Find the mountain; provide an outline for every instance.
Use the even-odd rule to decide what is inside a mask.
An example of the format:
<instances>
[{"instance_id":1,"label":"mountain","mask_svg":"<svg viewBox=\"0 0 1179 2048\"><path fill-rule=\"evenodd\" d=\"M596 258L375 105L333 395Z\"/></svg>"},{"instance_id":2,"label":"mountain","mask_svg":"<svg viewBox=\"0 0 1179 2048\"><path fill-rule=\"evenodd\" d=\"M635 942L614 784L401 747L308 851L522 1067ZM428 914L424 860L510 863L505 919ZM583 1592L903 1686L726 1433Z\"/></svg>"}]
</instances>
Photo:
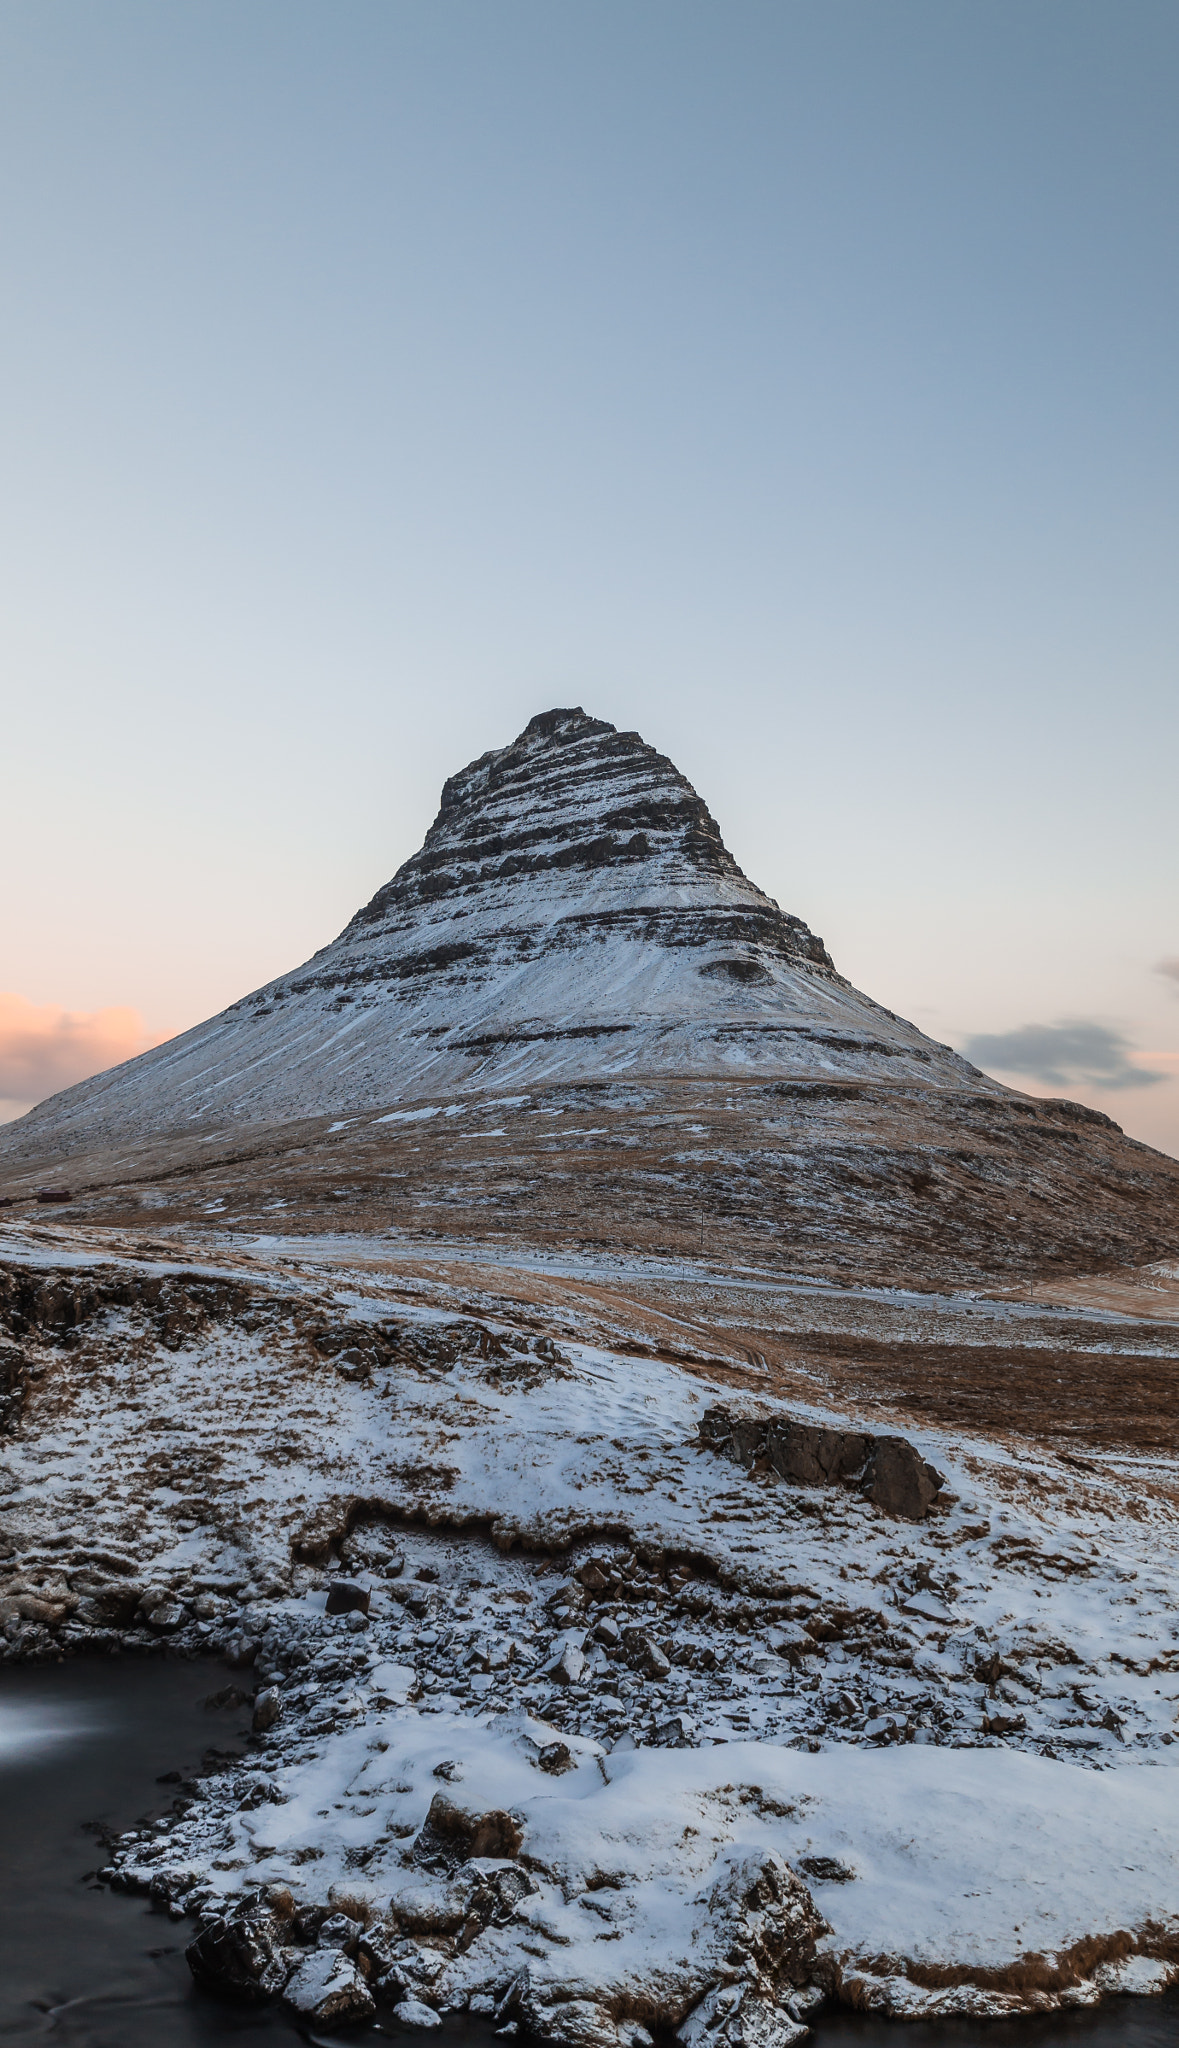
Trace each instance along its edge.
<instances>
[{"instance_id":1,"label":"mountain","mask_svg":"<svg viewBox=\"0 0 1179 2048\"><path fill-rule=\"evenodd\" d=\"M642 740L576 708L542 713L507 747L485 754L446 782L438 815L422 846L354 917L337 939L306 963L161 1047L48 1100L15 1127L23 1145L42 1138L79 1144L226 1121L268 1122L387 1104L441 1090L457 1092L624 1075L883 1080L1004 1094L967 1063L852 988L836 971L819 937L745 878L703 801L670 761Z\"/></svg>"}]
</instances>

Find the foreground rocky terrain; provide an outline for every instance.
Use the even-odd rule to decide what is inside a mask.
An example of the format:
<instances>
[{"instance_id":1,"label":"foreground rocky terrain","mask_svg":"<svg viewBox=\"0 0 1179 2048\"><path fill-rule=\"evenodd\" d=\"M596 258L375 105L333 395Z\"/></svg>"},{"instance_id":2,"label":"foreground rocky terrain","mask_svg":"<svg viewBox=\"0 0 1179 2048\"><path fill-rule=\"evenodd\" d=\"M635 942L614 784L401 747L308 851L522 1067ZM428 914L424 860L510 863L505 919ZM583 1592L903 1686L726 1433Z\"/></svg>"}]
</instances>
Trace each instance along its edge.
<instances>
[{"instance_id":1,"label":"foreground rocky terrain","mask_svg":"<svg viewBox=\"0 0 1179 2048\"><path fill-rule=\"evenodd\" d=\"M1179 1971L1179 1722L1179 1167L1081 1106L1017 1096L849 987L814 934L741 875L696 791L638 736L562 710L452 778L426 844L315 959L170 1045L54 1099L0 1134L0 1659L128 1653L218 1658L208 1711L251 1708L248 1746L216 1740L165 1816L108 1845L103 1879L190 1923L189 1962L202 1985L290 2007L318 2031L385 2012L422 2029L459 2010L566 2047L790 2048L834 2001L900 2017L1045 2011L1167 1985Z\"/></svg>"},{"instance_id":2,"label":"foreground rocky terrain","mask_svg":"<svg viewBox=\"0 0 1179 2048\"><path fill-rule=\"evenodd\" d=\"M254 1708L256 1734L243 1756L217 1756L159 1825L113 1844L105 1876L195 1920L192 1966L203 1981L285 1999L323 2026L394 2004L415 2025L464 2006L551 2040L611 2044L675 2025L728 2040L798 2038L825 1997L897 2014L1037 2010L1171 1981L1179 1951L1173 1844L1179 1656L1173 1403L1179 1336L1174 1321L965 1296L898 1293L631 1259L471 1257L472 1248L359 1237L137 1239L94 1227L24 1224L6 1230L2 1279L8 1380L0 1614L9 1658L131 1647L220 1654ZM905 1361L920 1349L1005 1362L1012 1385L1048 1360L1032 1429L917 1426L905 1402ZM1136 1449L1118 1440L1118 1374L1155 1388L1161 1411ZM827 1370L834 1338L869 1366L861 1400Z\"/></svg>"}]
</instances>

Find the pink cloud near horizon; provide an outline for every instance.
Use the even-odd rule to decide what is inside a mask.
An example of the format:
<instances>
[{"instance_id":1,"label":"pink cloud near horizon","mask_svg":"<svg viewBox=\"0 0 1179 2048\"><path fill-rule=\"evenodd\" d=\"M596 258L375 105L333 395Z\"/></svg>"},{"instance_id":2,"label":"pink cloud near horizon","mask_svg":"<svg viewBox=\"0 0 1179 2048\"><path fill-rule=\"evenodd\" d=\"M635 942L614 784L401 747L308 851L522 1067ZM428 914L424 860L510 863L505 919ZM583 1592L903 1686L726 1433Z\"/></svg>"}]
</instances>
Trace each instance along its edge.
<instances>
[{"instance_id":1,"label":"pink cloud near horizon","mask_svg":"<svg viewBox=\"0 0 1179 2048\"><path fill-rule=\"evenodd\" d=\"M0 1117L15 1115L66 1087L116 1065L161 1042L167 1034L150 1035L138 1010L118 1005L90 1012L70 1011L53 1004L36 1005L14 992L0 992Z\"/></svg>"}]
</instances>

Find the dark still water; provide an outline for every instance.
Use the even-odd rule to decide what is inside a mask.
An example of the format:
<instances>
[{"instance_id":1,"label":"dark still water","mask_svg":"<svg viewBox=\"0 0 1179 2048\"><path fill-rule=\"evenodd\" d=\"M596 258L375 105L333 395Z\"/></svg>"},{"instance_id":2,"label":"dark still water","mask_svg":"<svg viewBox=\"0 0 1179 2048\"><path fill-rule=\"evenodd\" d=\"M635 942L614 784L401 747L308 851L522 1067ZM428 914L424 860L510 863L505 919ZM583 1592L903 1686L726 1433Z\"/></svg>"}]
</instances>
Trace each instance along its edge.
<instances>
[{"instance_id":1,"label":"dark still water","mask_svg":"<svg viewBox=\"0 0 1179 2048\"><path fill-rule=\"evenodd\" d=\"M190 1773L208 1746L239 1747L246 1717L203 1708L205 1696L226 1681L220 1667L166 1660L125 1658L0 1673L0 2043L59 2043L61 2048L227 2048L232 2036L245 2048L290 2048L309 2035L274 2009L253 2010L226 2004L194 1990L182 1951L193 1929L125 1895L112 1895L85 1880L106 1859L95 1826L122 1829L168 1808L176 1788L156 1781L167 1772ZM835 2017L816 2028L817 2048L1043 2048L1179 2048L1179 1996L1159 2000L1117 2000L1096 2011L1043 2021L909 2025ZM402 2035L407 2048L490 2048L493 2037L485 2023L461 2023L424 2034Z\"/></svg>"}]
</instances>

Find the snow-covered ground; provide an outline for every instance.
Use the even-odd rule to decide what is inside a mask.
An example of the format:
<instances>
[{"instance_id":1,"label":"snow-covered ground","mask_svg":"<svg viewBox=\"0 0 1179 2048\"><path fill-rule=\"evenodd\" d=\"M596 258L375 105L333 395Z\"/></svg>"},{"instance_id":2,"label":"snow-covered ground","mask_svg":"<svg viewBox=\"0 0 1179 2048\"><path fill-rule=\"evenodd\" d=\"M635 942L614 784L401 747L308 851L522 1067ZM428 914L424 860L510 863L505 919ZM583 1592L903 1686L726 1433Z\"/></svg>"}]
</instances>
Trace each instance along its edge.
<instances>
[{"instance_id":1,"label":"snow-covered ground","mask_svg":"<svg viewBox=\"0 0 1179 2048\"><path fill-rule=\"evenodd\" d=\"M1064 1461L1026 1444L902 1429L946 1480L927 1520L892 1520L853 1487L793 1485L718 1457L699 1434L707 1408L775 1415L779 1399L601 1339L570 1299L516 1306L402 1247L379 1269L369 1247L277 1241L115 1252L96 1235L10 1230L4 1244L5 1308L29 1366L0 1480L0 1614L10 1657L119 1640L225 1652L260 1705L257 1745L246 1761L201 1779L170 1824L121 1846L111 1869L197 1917L218 1957L245 1913L278 1987L324 2020L356 2010L381 1986L429 2013L467 2002L570 2044L627 2043L670 2021L723 2040L790 2039L820 1990L893 2013L1024 2010L1091 1999L1117 1984L1157 1990L1179 1955L1179 1883L1175 1863L1179 1603L1173 1475L1162 1460ZM324 1613L326 1585L342 1579L370 1593L368 1616ZM1017 1320L1025 1309L943 1298L928 1314ZM790 1405L796 1418L881 1426L814 1400ZM1119 1318L1104 1317L1115 1372Z\"/></svg>"}]
</instances>

